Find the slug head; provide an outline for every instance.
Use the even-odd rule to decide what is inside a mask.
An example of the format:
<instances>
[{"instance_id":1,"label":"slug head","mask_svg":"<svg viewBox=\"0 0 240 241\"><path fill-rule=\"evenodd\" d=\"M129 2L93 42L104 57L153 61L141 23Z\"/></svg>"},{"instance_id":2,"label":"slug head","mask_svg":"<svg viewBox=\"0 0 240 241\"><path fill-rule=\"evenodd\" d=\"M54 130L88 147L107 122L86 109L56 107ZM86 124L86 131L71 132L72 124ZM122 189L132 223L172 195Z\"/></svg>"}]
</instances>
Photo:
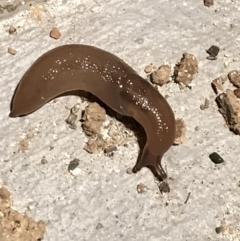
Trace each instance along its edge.
<instances>
[{"instance_id":1,"label":"slug head","mask_svg":"<svg viewBox=\"0 0 240 241\"><path fill-rule=\"evenodd\" d=\"M46 98L44 97L42 88L40 88L38 84L34 80L30 81L28 81L28 79L23 77L16 88L11 101L11 111L9 115L9 117L17 117L27 115L35 111L39 108L45 103L47 102Z\"/></svg>"},{"instance_id":2,"label":"slug head","mask_svg":"<svg viewBox=\"0 0 240 241\"><path fill-rule=\"evenodd\" d=\"M133 169L134 174L135 173L139 171L144 167L148 167L152 172L156 178L160 181L162 181L167 178L167 175L163 168L161 164L162 156L152 153L146 144L143 150L143 152L139 160Z\"/></svg>"}]
</instances>

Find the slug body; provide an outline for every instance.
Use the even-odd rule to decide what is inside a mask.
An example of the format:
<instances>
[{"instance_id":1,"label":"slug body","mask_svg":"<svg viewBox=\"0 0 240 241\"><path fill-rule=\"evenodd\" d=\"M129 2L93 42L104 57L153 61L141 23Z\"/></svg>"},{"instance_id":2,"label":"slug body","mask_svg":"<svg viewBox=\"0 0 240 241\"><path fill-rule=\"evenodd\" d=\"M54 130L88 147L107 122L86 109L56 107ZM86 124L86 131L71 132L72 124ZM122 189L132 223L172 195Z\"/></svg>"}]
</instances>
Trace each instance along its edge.
<instances>
[{"instance_id":1,"label":"slug body","mask_svg":"<svg viewBox=\"0 0 240 241\"><path fill-rule=\"evenodd\" d=\"M69 91L82 90L92 93L112 109L120 114L132 117L143 126L147 136L147 140L141 156L139 160L133 169L134 173L138 171L143 167L149 167L155 176L161 181L167 176L161 165L161 160L164 154L172 146L175 136L175 120L173 112L171 108L163 96L149 83L140 76L128 65L115 55L95 47L84 45L71 44L58 47L47 52L37 59L24 75L20 81L15 91L12 101L10 117L17 117L29 114L35 111L54 98Z\"/></svg>"}]
</instances>

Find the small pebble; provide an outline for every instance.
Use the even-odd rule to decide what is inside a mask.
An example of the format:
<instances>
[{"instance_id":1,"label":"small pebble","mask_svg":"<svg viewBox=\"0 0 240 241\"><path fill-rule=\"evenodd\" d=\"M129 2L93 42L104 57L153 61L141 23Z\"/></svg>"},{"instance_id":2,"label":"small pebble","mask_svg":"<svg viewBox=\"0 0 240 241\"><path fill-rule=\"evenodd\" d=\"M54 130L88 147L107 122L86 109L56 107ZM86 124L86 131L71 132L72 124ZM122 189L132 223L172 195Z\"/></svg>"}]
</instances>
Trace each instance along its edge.
<instances>
[{"instance_id":1,"label":"small pebble","mask_svg":"<svg viewBox=\"0 0 240 241\"><path fill-rule=\"evenodd\" d=\"M158 186L161 193L165 192L164 193L170 192L170 188L168 183L166 182L161 182Z\"/></svg>"},{"instance_id":2,"label":"small pebble","mask_svg":"<svg viewBox=\"0 0 240 241\"><path fill-rule=\"evenodd\" d=\"M80 111L80 104L78 104L74 105L70 110L70 113L66 120L65 120L67 124L68 124L70 128L76 130L77 128L76 122L77 122Z\"/></svg>"},{"instance_id":3,"label":"small pebble","mask_svg":"<svg viewBox=\"0 0 240 241\"><path fill-rule=\"evenodd\" d=\"M48 162L46 158L45 157L44 155L41 160L41 164L47 164Z\"/></svg>"},{"instance_id":4,"label":"small pebble","mask_svg":"<svg viewBox=\"0 0 240 241\"><path fill-rule=\"evenodd\" d=\"M79 103L78 103L71 108L71 113L76 114L77 115L81 109L79 108L81 107Z\"/></svg>"},{"instance_id":5,"label":"small pebble","mask_svg":"<svg viewBox=\"0 0 240 241\"><path fill-rule=\"evenodd\" d=\"M195 74L199 73L198 72L198 62L194 55L184 52L182 57L180 61L176 63L175 68L174 66L174 71L173 75L174 81L178 83L181 89L182 88L187 87L191 89L191 86L190 86L194 78Z\"/></svg>"},{"instance_id":6,"label":"small pebble","mask_svg":"<svg viewBox=\"0 0 240 241\"><path fill-rule=\"evenodd\" d=\"M171 70L171 66L169 65L161 65L158 69L151 74L151 81L156 84L161 86L165 84L169 81Z\"/></svg>"},{"instance_id":7,"label":"small pebble","mask_svg":"<svg viewBox=\"0 0 240 241\"><path fill-rule=\"evenodd\" d=\"M73 124L69 124L69 128L75 130L77 129L77 126L74 122Z\"/></svg>"},{"instance_id":8,"label":"small pebble","mask_svg":"<svg viewBox=\"0 0 240 241\"><path fill-rule=\"evenodd\" d=\"M221 227L217 227L215 230L217 234L221 233L223 230L224 229L220 226Z\"/></svg>"},{"instance_id":9,"label":"small pebble","mask_svg":"<svg viewBox=\"0 0 240 241\"><path fill-rule=\"evenodd\" d=\"M214 162L215 164L219 164L224 162L224 161L220 155L215 152L213 152L213 153L209 155L209 157L213 163Z\"/></svg>"},{"instance_id":10,"label":"small pebble","mask_svg":"<svg viewBox=\"0 0 240 241\"><path fill-rule=\"evenodd\" d=\"M220 226L215 228L215 230L217 234L222 233L224 235L231 235L235 232L234 231L230 224L228 224L224 219L222 222L221 220L221 224Z\"/></svg>"},{"instance_id":11,"label":"small pebble","mask_svg":"<svg viewBox=\"0 0 240 241\"><path fill-rule=\"evenodd\" d=\"M105 154L108 155L112 153L117 150L117 147L113 145L110 146L105 148L104 151Z\"/></svg>"},{"instance_id":12,"label":"small pebble","mask_svg":"<svg viewBox=\"0 0 240 241\"><path fill-rule=\"evenodd\" d=\"M132 174L133 173L132 168L128 167L130 168L127 168L126 173L128 174Z\"/></svg>"},{"instance_id":13,"label":"small pebble","mask_svg":"<svg viewBox=\"0 0 240 241\"><path fill-rule=\"evenodd\" d=\"M57 27L56 27L52 28L52 30L50 32L50 37L54 39L59 39L61 37L61 33Z\"/></svg>"},{"instance_id":14,"label":"small pebble","mask_svg":"<svg viewBox=\"0 0 240 241\"><path fill-rule=\"evenodd\" d=\"M200 109L203 110L208 109L210 104L208 99L206 97L203 105L202 103L200 106Z\"/></svg>"},{"instance_id":15,"label":"small pebble","mask_svg":"<svg viewBox=\"0 0 240 241\"><path fill-rule=\"evenodd\" d=\"M153 71L153 67L151 65L147 65L144 70L144 72L148 74L152 72Z\"/></svg>"},{"instance_id":16,"label":"small pebble","mask_svg":"<svg viewBox=\"0 0 240 241\"><path fill-rule=\"evenodd\" d=\"M99 223L98 223L96 227L97 231L98 230L102 228L103 228L103 224Z\"/></svg>"},{"instance_id":17,"label":"small pebble","mask_svg":"<svg viewBox=\"0 0 240 241\"><path fill-rule=\"evenodd\" d=\"M204 5L208 7L212 6L213 4L214 6L214 0L204 0Z\"/></svg>"},{"instance_id":18,"label":"small pebble","mask_svg":"<svg viewBox=\"0 0 240 241\"><path fill-rule=\"evenodd\" d=\"M76 158L75 158L71 161L70 162L68 166L68 171L71 171L77 168L79 164L80 160Z\"/></svg>"},{"instance_id":19,"label":"small pebble","mask_svg":"<svg viewBox=\"0 0 240 241\"><path fill-rule=\"evenodd\" d=\"M15 27L11 26L10 25L8 32L10 33L8 34L13 34L17 32L15 31L17 31Z\"/></svg>"},{"instance_id":20,"label":"small pebble","mask_svg":"<svg viewBox=\"0 0 240 241\"><path fill-rule=\"evenodd\" d=\"M240 88L236 89L235 88L234 93L237 98L240 98Z\"/></svg>"},{"instance_id":21,"label":"small pebble","mask_svg":"<svg viewBox=\"0 0 240 241\"><path fill-rule=\"evenodd\" d=\"M176 131L175 136L174 145L179 145L183 143L185 141L186 137L186 126L185 122L181 119L176 119Z\"/></svg>"},{"instance_id":22,"label":"small pebble","mask_svg":"<svg viewBox=\"0 0 240 241\"><path fill-rule=\"evenodd\" d=\"M233 70L228 73L228 78L231 83L236 87L240 87L240 71L238 70Z\"/></svg>"},{"instance_id":23,"label":"small pebble","mask_svg":"<svg viewBox=\"0 0 240 241\"><path fill-rule=\"evenodd\" d=\"M213 80L211 84L213 89L215 93L216 94L224 92L224 90L223 86L226 82L228 79L228 77L224 75L221 76Z\"/></svg>"},{"instance_id":24,"label":"small pebble","mask_svg":"<svg viewBox=\"0 0 240 241\"><path fill-rule=\"evenodd\" d=\"M14 55L18 52L16 50L10 47L8 49L8 53L12 54L13 55Z\"/></svg>"},{"instance_id":25,"label":"small pebble","mask_svg":"<svg viewBox=\"0 0 240 241\"><path fill-rule=\"evenodd\" d=\"M147 189L147 186L142 183L141 183L137 185L137 191L140 195L141 194L147 191L148 187Z\"/></svg>"},{"instance_id":26,"label":"small pebble","mask_svg":"<svg viewBox=\"0 0 240 241\"><path fill-rule=\"evenodd\" d=\"M207 50L206 51L210 56L207 57L207 59L211 60L215 60L218 58L216 58L220 50L219 47L218 47L214 45L213 45Z\"/></svg>"}]
</instances>

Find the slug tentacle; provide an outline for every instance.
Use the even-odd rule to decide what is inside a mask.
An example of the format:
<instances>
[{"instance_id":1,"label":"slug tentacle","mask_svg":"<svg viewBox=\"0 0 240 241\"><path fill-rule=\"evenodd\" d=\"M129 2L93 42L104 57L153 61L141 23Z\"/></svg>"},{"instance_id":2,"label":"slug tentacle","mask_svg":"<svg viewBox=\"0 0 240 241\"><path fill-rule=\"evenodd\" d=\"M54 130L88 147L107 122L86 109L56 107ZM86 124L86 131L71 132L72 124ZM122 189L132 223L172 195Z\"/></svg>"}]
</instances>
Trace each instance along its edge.
<instances>
[{"instance_id":1,"label":"slug tentacle","mask_svg":"<svg viewBox=\"0 0 240 241\"><path fill-rule=\"evenodd\" d=\"M162 181L167 178L167 175L162 166L161 163L162 156L158 155L155 155L151 152L149 150L147 146L148 145L146 145L140 158L136 165L134 166L133 171L135 173L139 171L144 167L146 167L150 169L155 176L159 181Z\"/></svg>"}]
</instances>

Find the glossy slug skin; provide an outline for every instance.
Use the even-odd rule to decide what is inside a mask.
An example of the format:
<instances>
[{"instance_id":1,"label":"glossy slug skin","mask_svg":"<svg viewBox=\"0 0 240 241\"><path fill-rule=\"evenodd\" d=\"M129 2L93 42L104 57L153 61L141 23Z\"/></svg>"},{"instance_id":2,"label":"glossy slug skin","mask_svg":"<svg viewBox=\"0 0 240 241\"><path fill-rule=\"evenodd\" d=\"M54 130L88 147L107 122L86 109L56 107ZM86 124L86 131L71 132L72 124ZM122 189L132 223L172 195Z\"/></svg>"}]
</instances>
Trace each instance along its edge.
<instances>
[{"instance_id":1,"label":"glossy slug skin","mask_svg":"<svg viewBox=\"0 0 240 241\"><path fill-rule=\"evenodd\" d=\"M161 165L161 160L165 152L170 148L173 143L175 135L175 120L173 112L171 108L163 96L149 83L140 76L128 65L115 55L95 47L84 45L71 44L58 47L47 52L37 59L24 75L20 81L16 89L12 100L10 117L17 117L29 114L35 111L54 98L69 91L80 90L88 91L97 97L112 109L120 114L132 117L143 126L147 136L147 140L141 156L139 160L133 169L134 173L138 171L143 167L149 167L157 178L161 181L167 176Z\"/></svg>"}]
</instances>

